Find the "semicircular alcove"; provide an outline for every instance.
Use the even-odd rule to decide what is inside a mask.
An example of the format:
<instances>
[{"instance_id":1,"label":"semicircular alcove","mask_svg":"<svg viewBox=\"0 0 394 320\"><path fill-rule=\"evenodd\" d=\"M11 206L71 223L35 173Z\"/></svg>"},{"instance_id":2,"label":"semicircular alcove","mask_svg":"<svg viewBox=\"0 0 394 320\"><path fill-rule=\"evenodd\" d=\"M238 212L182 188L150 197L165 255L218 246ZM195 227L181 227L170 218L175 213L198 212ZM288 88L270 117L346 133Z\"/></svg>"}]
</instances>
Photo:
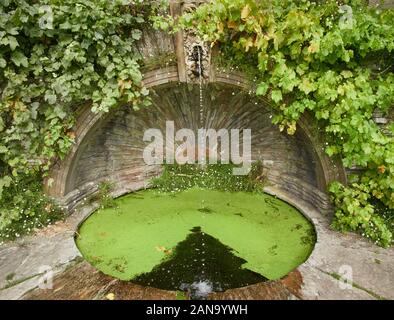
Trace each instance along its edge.
<instances>
[{"instance_id":1,"label":"semicircular alcove","mask_svg":"<svg viewBox=\"0 0 394 320\"><path fill-rule=\"evenodd\" d=\"M174 121L176 130L184 128L192 129L196 134L199 127L217 130L222 129L251 129L252 135L252 157L254 161L260 160L267 165L267 173L271 181L282 182L286 180L299 179L312 187L319 188L319 165L301 134L297 134L293 137L280 133L278 129L271 124L272 114L262 102L255 99L243 91L226 86L212 84L203 88L203 114L201 114L199 99L199 89L197 85L176 84L171 86L163 86L151 91L153 105L143 110L135 111L130 107L126 106L114 112L104 119L91 137L87 139L81 147L70 171L66 186L66 193L83 188L86 184L103 180L113 181L124 187L144 181L157 171L156 167L145 166L143 155L143 149L149 144L143 141L144 132L151 128L160 129L164 136L166 129L166 121Z\"/></svg>"},{"instance_id":2,"label":"semicircular alcove","mask_svg":"<svg viewBox=\"0 0 394 320\"><path fill-rule=\"evenodd\" d=\"M146 166L143 157L143 151L148 143L143 141L144 132L151 128L160 129L165 135L166 121L174 121L175 130L187 128L197 132L198 128L225 129L252 129L252 161L262 161L270 185L274 185L323 208L327 205L323 190L326 184L324 168L307 134L301 129L293 136L282 133L271 122L272 114L268 102L255 98L248 92L230 85L222 84L210 84L203 87L203 110L200 106L199 85L171 83L158 86L151 91L152 106L135 112L131 106L123 106L97 121L82 140L70 163L64 183L64 196L67 204L70 208L96 190L100 181L112 181L115 185L116 193L120 195L146 186L150 178L160 173L160 166Z\"/></svg>"},{"instance_id":3,"label":"semicircular alcove","mask_svg":"<svg viewBox=\"0 0 394 320\"><path fill-rule=\"evenodd\" d=\"M176 59L164 66L150 67L150 71L145 71L142 84L151 91L152 105L136 112L131 106L123 106L111 111L107 114L93 114L88 104L80 108L75 129L75 143L68 156L53 167L45 187L47 194L58 199L70 212L96 191L101 181L111 181L115 184L114 197L145 187L151 178L160 173L160 166L147 166L143 160L143 150L149 143L142 140L146 129L155 128L165 132L165 121L174 121L176 130L187 128L195 131L199 128L212 129L251 129L252 137L252 160L263 162L264 172L269 182L270 192L283 191L295 200L300 199L322 211L331 211L326 191L327 184L334 180L345 181L345 172L339 161L330 159L324 152L324 146L317 127L308 116L303 116L297 124L297 133L292 136L280 132L278 128L272 124L272 113L268 99L256 98L252 84L241 74L222 72L212 64L210 57L204 57L203 65L205 72L202 90L202 108L200 104L200 88L197 80L190 79L192 66L186 53L187 45L193 50L193 38L183 41L159 32L145 31L139 50L146 61L176 53Z\"/></svg>"}]
</instances>

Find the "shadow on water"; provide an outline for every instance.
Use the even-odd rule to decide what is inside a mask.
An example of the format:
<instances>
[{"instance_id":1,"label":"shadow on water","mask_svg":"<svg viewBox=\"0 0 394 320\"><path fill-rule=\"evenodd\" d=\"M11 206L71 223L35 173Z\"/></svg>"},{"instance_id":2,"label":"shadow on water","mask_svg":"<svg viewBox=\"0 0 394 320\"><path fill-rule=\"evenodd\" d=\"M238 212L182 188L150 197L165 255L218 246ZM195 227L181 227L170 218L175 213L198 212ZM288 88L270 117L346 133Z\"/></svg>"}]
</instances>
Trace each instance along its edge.
<instances>
[{"instance_id":1,"label":"shadow on water","mask_svg":"<svg viewBox=\"0 0 394 320\"><path fill-rule=\"evenodd\" d=\"M142 274L134 278L131 282L166 290L180 290L185 292L193 299L204 299L209 293L213 292L224 291L228 289L242 287L268 280L261 275L252 271L241 268L247 261L234 255L231 248L223 244L217 239L203 232L200 227L194 227L189 235L175 247L174 251L161 263L153 268L150 272Z\"/></svg>"}]
</instances>

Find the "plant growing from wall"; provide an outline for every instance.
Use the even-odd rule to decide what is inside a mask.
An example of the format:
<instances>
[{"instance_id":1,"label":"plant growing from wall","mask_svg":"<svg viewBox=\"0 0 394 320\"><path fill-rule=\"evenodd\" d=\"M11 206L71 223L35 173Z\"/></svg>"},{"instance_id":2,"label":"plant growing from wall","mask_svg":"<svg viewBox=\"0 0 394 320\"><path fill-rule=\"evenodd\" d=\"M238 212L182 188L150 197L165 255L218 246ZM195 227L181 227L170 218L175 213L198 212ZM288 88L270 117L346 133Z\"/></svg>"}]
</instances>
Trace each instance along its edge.
<instances>
[{"instance_id":1,"label":"plant growing from wall","mask_svg":"<svg viewBox=\"0 0 394 320\"><path fill-rule=\"evenodd\" d=\"M141 84L140 57L135 48L150 15L161 9L156 2L116 0L38 0L34 1L16 0L1 0L0 5L0 218L0 230L4 230L10 222L18 221L24 217L24 208L31 206L27 192L33 192L38 198L42 191L36 184L53 164L66 155L75 137L73 130L74 120L79 106L89 104L94 112L105 113L121 104L129 104L136 108L149 105L148 92ZM40 206L30 208L34 214L39 214ZM23 181L32 181L33 178L37 181L25 185ZM20 188L18 184L24 184L26 190Z\"/></svg>"},{"instance_id":2,"label":"plant growing from wall","mask_svg":"<svg viewBox=\"0 0 394 320\"><path fill-rule=\"evenodd\" d=\"M262 192L265 184L264 171L261 161L253 164L248 175L242 175L238 176L233 174L233 169L237 167L235 164L209 164L202 168L199 164L172 165L164 164L164 169L161 176L152 180L152 187L164 192L178 192L195 187L207 189L231 192L237 192L241 191L248 192Z\"/></svg>"},{"instance_id":3,"label":"plant growing from wall","mask_svg":"<svg viewBox=\"0 0 394 320\"><path fill-rule=\"evenodd\" d=\"M297 121L304 112L313 114L326 136L325 152L330 156L340 156L346 168L358 167L364 170L352 178L348 186L335 182L328 188L333 197L336 208L333 226L341 230L358 231L382 246L390 246L393 234L387 222L376 209L376 201L390 208L394 208L394 124L388 124L386 135L373 120L375 110L388 115L394 104L394 10L381 10L369 7L361 0L336 1L276 0L217 0L199 7L195 12L185 13L174 25L170 18L165 24L159 17L156 25L163 26L173 25L175 31L181 28L197 30L202 39L219 48L224 60L235 66L243 66L256 81L256 95L270 97L276 115L273 120L281 130L293 136L297 127Z\"/></svg>"},{"instance_id":4,"label":"plant growing from wall","mask_svg":"<svg viewBox=\"0 0 394 320\"><path fill-rule=\"evenodd\" d=\"M89 199L89 202L93 203L97 202L100 206L101 209L112 208L116 206L116 203L114 199L111 194L114 190L114 188L115 184L113 182L109 181L103 181L98 184L97 192Z\"/></svg>"}]
</instances>

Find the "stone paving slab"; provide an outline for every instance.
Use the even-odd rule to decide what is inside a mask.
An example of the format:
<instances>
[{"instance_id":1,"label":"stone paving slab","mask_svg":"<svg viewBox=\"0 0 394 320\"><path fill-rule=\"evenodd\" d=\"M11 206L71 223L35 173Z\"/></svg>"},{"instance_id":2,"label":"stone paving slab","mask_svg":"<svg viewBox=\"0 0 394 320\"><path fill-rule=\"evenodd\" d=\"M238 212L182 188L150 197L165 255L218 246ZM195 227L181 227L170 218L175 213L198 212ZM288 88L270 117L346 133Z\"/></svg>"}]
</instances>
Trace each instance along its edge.
<instances>
[{"instance_id":1,"label":"stone paving slab","mask_svg":"<svg viewBox=\"0 0 394 320\"><path fill-rule=\"evenodd\" d=\"M317 242L311 255L305 263L299 267L301 273L304 280L302 295L304 299L359 299L376 298L394 299L394 248L385 249L377 246L359 235L351 233L341 233L334 231L330 228L330 217L322 214L314 208L282 191L272 187L265 190L268 192L295 206L313 222L317 233ZM347 274L354 285L344 290L343 281L338 280L339 274L343 278Z\"/></svg>"},{"instance_id":2,"label":"stone paving slab","mask_svg":"<svg viewBox=\"0 0 394 320\"><path fill-rule=\"evenodd\" d=\"M28 236L13 242L4 244L0 246L0 299L19 299L25 293L39 286L42 270L50 267L55 275L61 273L77 259L82 257L74 241L74 235L78 225L98 206L90 206L68 217L65 222L61 221L53 225L39 231L32 236Z\"/></svg>"},{"instance_id":3,"label":"stone paving slab","mask_svg":"<svg viewBox=\"0 0 394 320\"><path fill-rule=\"evenodd\" d=\"M54 280L52 289L45 290L37 289L25 294L21 299L33 300L106 300L109 293L113 295L114 299L127 300L168 300L176 298L176 293L174 292L145 287L133 284L129 282L118 280L106 275L95 269L87 261L77 262L77 263L58 275Z\"/></svg>"}]
</instances>

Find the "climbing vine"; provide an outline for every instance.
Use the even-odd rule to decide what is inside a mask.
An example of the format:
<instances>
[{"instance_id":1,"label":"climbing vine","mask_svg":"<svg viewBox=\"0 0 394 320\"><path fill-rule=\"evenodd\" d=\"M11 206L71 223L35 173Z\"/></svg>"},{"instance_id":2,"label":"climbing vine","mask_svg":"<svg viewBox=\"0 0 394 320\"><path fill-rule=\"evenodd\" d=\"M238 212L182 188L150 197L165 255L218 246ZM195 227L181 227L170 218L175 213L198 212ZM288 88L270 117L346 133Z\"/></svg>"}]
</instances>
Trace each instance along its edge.
<instances>
[{"instance_id":1,"label":"climbing vine","mask_svg":"<svg viewBox=\"0 0 394 320\"><path fill-rule=\"evenodd\" d=\"M29 197L23 197L20 193L32 192L38 195L41 191L32 177L42 177L49 168L60 159L65 156L72 145L75 137L73 130L74 120L80 106L88 103L94 112L107 112L120 104L129 104L136 108L149 105L148 92L141 84L140 57L135 47L142 34L142 28L147 26L150 16L160 9L160 3L138 0L133 1L117 0L110 1L106 0L1 0L0 6L0 231L4 230L10 223L21 220L23 216L33 216L42 214L40 208L29 203ZM24 188L19 188L18 184L23 184Z\"/></svg>"},{"instance_id":2,"label":"climbing vine","mask_svg":"<svg viewBox=\"0 0 394 320\"><path fill-rule=\"evenodd\" d=\"M175 31L181 28L197 30L202 39L219 48L222 58L233 66L243 66L256 81L256 95L269 96L276 114L273 121L280 129L291 135L295 134L298 120L302 114L307 112L313 115L326 135L326 145L322 146L329 156L341 156L345 167L361 169L359 174L351 176L347 186L335 181L329 189L336 207L336 211L333 226L341 230L358 231L382 246L390 245L394 231L391 224L375 209L376 200L390 209L394 209L394 126L392 122L381 128L372 120L377 111L387 116L393 113L394 97L394 11L368 7L365 1L358 0L340 1L273 0L267 1L237 0L217 0L199 7L196 11L186 13L175 23L170 19L158 19L157 25L165 28L172 26Z\"/></svg>"}]
</instances>

